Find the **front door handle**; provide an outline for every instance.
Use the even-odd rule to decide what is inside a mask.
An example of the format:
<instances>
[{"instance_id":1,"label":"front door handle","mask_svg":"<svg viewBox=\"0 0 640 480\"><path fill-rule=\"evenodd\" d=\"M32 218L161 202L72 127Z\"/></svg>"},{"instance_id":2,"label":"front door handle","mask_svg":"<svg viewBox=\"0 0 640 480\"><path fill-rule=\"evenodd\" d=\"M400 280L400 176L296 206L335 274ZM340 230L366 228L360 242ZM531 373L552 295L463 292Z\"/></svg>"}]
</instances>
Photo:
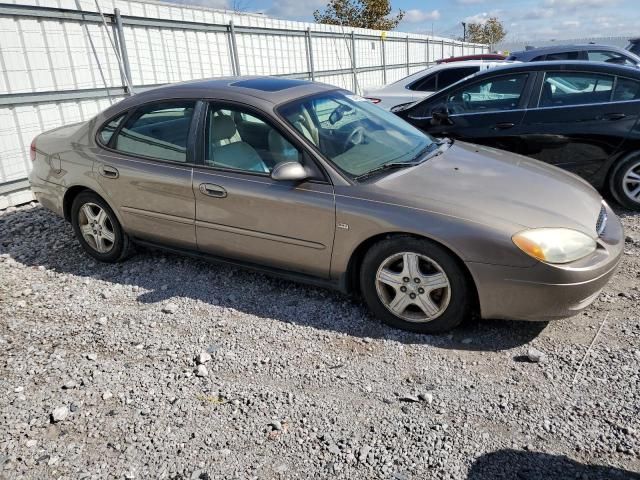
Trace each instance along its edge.
<instances>
[{"instance_id":1,"label":"front door handle","mask_svg":"<svg viewBox=\"0 0 640 480\"><path fill-rule=\"evenodd\" d=\"M607 120L618 120L622 119L626 117L626 114L619 112L621 113L609 113L604 115L604 118Z\"/></svg>"},{"instance_id":2,"label":"front door handle","mask_svg":"<svg viewBox=\"0 0 640 480\"><path fill-rule=\"evenodd\" d=\"M202 183L204 184L200 184L199 191L205 195L217 198L226 198L227 194L226 190L222 187L218 185L206 183Z\"/></svg>"},{"instance_id":3,"label":"front door handle","mask_svg":"<svg viewBox=\"0 0 640 480\"><path fill-rule=\"evenodd\" d=\"M102 176L109 178L113 178L114 179L119 177L119 173L117 169L113 167L106 165L104 165L100 167L99 172Z\"/></svg>"},{"instance_id":4,"label":"front door handle","mask_svg":"<svg viewBox=\"0 0 640 480\"><path fill-rule=\"evenodd\" d=\"M497 123L494 127L494 129L501 130L505 129L509 129L515 126L515 124L510 122L504 122L500 123Z\"/></svg>"}]
</instances>

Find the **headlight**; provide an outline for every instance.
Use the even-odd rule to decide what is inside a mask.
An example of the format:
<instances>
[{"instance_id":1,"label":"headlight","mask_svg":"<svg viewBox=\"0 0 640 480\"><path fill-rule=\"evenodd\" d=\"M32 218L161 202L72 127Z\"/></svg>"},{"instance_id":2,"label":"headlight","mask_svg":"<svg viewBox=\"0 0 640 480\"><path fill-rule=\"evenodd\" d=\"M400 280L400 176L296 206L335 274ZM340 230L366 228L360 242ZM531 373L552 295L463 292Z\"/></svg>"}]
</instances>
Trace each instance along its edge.
<instances>
[{"instance_id":1,"label":"headlight","mask_svg":"<svg viewBox=\"0 0 640 480\"><path fill-rule=\"evenodd\" d=\"M541 228L519 232L512 237L513 242L524 252L533 257L541 261L557 264L568 263L584 257L595 251L597 247L595 240L587 235L575 230L560 228Z\"/></svg>"}]
</instances>

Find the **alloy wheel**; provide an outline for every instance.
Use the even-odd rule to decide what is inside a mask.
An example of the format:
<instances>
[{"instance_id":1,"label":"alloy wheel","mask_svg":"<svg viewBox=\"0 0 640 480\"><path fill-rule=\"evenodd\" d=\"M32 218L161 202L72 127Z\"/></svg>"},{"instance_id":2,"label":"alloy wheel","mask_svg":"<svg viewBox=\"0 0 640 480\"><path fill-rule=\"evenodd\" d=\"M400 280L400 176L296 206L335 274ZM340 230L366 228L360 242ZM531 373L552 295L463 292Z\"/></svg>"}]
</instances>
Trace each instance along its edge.
<instances>
[{"instance_id":1,"label":"alloy wheel","mask_svg":"<svg viewBox=\"0 0 640 480\"><path fill-rule=\"evenodd\" d=\"M420 323L429 322L437 318L447 309L451 295L451 287L448 277L440 265L432 259L424 255L411 252L401 252L384 259L376 273L376 290L379 298L383 304L390 312L406 321Z\"/></svg>"},{"instance_id":2,"label":"alloy wheel","mask_svg":"<svg viewBox=\"0 0 640 480\"><path fill-rule=\"evenodd\" d=\"M623 184L623 190L626 196L630 199L635 202L640 202L640 160L630 166L624 174L622 182Z\"/></svg>"},{"instance_id":3,"label":"alloy wheel","mask_svg":"<svg viewBox=\"0 0 640 480\"><path fill-rule=\"evenodd\" d=\"M84 239L91 248L100 253L109 253L114 246L115 240L115 234L113 224L107 212L100 206L94 203L86 203L79 209L78 216L78 222L81 233Z\"/></svg>"}]
</instances>

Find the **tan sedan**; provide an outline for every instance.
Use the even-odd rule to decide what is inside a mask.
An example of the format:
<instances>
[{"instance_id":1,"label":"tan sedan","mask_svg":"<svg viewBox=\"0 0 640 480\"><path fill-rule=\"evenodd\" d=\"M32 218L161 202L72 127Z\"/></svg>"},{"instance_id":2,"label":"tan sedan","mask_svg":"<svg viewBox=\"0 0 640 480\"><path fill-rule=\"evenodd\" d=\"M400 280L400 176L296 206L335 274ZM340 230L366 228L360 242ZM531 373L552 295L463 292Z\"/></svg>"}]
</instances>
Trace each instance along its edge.
<instances>
[{"instance_id":1,"label":"tan sedan","mask_svg":"<svg viewBox=\"0 0 640 480\"><path fill-rule=\"evenodd\" d=\"M155 245L178 252L188 252L350 292L361 292L373 313L395 327L426 333L442 331L456 326L475 309L482 317L545 320L570 316L589 305L613 273L622 253L624 235L618 219L594 189L577 177L550 166L506 152L448 140L437 141L389 113L348 92L327 85L287 79L254 77L205 80L168 86L141 93L120 102L89 121L41 134L32 142L33 169L29 179L40 204L69 219L86 253L101 261L114 262L127 258L133 244Z\"/></svg>"}]
</instances>

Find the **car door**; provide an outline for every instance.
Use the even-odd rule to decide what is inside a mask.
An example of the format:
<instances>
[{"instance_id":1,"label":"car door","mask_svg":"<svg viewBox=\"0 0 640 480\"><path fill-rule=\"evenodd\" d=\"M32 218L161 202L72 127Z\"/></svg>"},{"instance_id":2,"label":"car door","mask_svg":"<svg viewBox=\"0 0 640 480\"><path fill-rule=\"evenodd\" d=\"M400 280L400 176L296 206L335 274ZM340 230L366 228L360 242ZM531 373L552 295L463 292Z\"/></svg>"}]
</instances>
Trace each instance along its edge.
<instances>
[{"instance_id":1,"label":"car door","mask_svg":"<svg viewBox=\"0 0 640 480\"><path fill-rule=\"evenodd\" d=\"M528 98L528 93L533 83L533 74L519 71L507 74L498 74L483 78L476 81L472 80L438 97L438 101L429 103L423 108L417 108L415 112L408 114L410 122L429 133L439 136L447 136L475 143L483 144L513 151L518 151L519 147L518 137L520 133L520 125L524 115L524 106ZM439 111L442 115L434 117L434 110Z\"/></svg>"},{"instance_id":2,"label":"car door","mask_svg":"<svg viewBox=\"0 0 640 480\"><path fill-rule=\"evenodd\" d=\"M523 153L537 159L571 171L589 179L600 169L620 146L638 119L638 103L624 100L629 94L627 90L632 88L628 80L621 79L616 86L616 77L599 72L555 71L541 72L536 95L532 98L530 106L522 123Z\"/></svg>"},{"instance_id":3,"label":"car door","mask_svg":"<svg viewBox=\"0 0 640 480\"><path fill-rule=\"evenodd\" d=\"M192 160L188 147L196 103L193 99L150 103L132 110L106 124L97 137L98 144L95 167L97 177L112 204L120 214L125 230L136 238L186 248L195 248L195 200L192 188Z\"/></svg>"},{"instance_id":4,"label":"car door","mask_svg":"<svg viewBox=\"0 0 640 480\"><path fill-rule=\"evenodd\" d=\"M281 132L272 121L253 109L246 106L213 102L209 104L202 127L202 164L194 168L193 189L196 200L196 236L199 250L211 254L275 268L290 270L325 278L329 276L335 226L335 204L333 188L313 162L292 139ZM272 179L270 174L276 164L282 162L302 162L311 174L310 178L302 182L280 181Z\"/></svg>"}]
</instances>

